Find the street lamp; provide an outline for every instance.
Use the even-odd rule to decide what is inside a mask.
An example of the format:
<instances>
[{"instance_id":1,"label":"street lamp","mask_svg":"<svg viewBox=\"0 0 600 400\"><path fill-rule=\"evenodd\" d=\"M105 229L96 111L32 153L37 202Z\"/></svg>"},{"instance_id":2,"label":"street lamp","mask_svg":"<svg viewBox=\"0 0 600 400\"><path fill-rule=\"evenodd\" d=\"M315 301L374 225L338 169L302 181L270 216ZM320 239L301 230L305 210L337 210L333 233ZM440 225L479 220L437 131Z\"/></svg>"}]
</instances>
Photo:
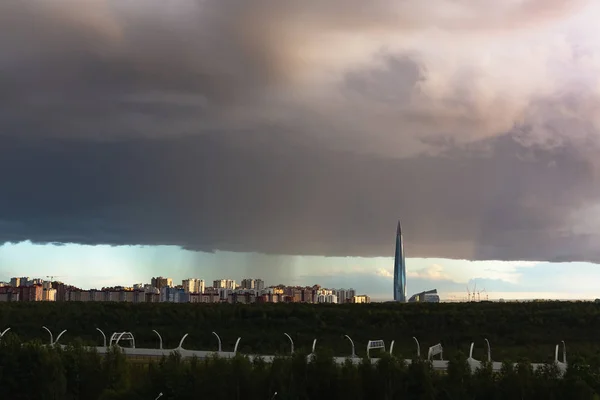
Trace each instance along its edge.
<instances>
[{"instance_id":1,"label":"street lamp","mask_svg":"<svg viewBox=\"0 0 600 400\"><path fill-rule=\"evenodd\" d=\"M163 348L163 341L161 336L156 330L152 330L159 338L159 344L161 351Z\"/></svg>"},{"instance_id":2,"label":"street lamp","mask_svg":"<svg viewBox=\"0 0 600 400\"><path fill-rule=\"evenodd\" d=\"M106 347L106 336L102 330L98 328L95 329L98 331L102 334L103 338L103 347L107 348Z\"/></svg>"},{"instance_id":3,"label":"street lamp","mask_svg":"<svg viewBox=\"0 0 600 400\"><path fill-rule=\"evenodd\" d=\"M277 395L278 394L276 390L271 398L271 400L273 400Z\"/></svg>"},{"instance_id":4,"label":"street lamp","mask_svg":"<svg viewBox=\"0 0 600 400\"><path fill-rule=\"evenodd\" d=\"M218 340L218 352L221 352L222 351L221 340L219 336L216 332L213 331L212 334L216 336Z\"/></svg>"},{"instance_id":5,"label":"street lamp","mask_svg":"<svg viewBox=\"0 0 600 400\"><path fill-rule=\"evenodd\" d=\"M291 345L291 354L295 353L294 352L294 344L293 340L289 334L285 333L284 332L285 337L286 335L290 341Z\"/></svg>"},{"instance_id":6,"label":"street lamp","mask_svg":"<svg viewBox=\"0 0 600 400\"><path fill-rule=\"evenodd\" d=\"M348 335L344 335L351 343L352 349L352 353L351 358L355 358L356 357L355 350L355 346L353 341Z\"/></svg>"},{"instance_id":7,"label":"street lamp","mask_svg":"<svg viewBox=\"0 0 600 400\"><path fill-rule=\"evenodd\" d=\"M155 399L156 400L157 400L164 395L163 394L161 391Z\"/></svg>"},{"instance_id":8,"label":"street lamp","mask_svg":"<svg viewBox=\"0 0 600 400\"><path fill-rule=\"evenodd\" d=\"M417 345L417 355L419 359L420 357L420 346L419 342L416 337L413 337L413 338Z\"/></svg>"}]
</instances>

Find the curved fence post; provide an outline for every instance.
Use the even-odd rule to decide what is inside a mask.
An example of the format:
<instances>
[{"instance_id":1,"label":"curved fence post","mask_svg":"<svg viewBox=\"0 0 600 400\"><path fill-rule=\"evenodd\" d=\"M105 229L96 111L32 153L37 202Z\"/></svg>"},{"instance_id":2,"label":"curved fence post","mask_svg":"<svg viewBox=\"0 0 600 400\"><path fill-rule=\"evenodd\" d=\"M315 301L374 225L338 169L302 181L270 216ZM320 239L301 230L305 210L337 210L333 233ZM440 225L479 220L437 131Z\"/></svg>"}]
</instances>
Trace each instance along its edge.
<instances>
[{"instance_id":1,"label":"curved fence post","mask_svg":"<svg viewBox=\"0 0 600 400\"><path fill-rule=\"evenodd\" d=\"M352 350L351 358L356 358L357 356L355 352L355 346L353 341L348 335L344 335L345 337L346 338L351 342Z\"/></svg>"},{"instance_id":2,"label":"curved fence post","mask_svg":"<svg viewBox=\"0 0 600 400\"><path fill-rule=\"evenodd\" d=\"M182 338L179 344L178 349L183 349L183 347L182 346L184 341L189 334L187 332Z\"/></svg>"},{"instance_id":3,"label":"curved fence post","mask_svg":"<svg viewBox=\"0 0 600 400\"><path fill-rule=\"evenodd\" d=\"M7 328L2 332L0 334L0 340L11 328L9 327Z\"/></svg>"},{"instance_id":4,"label":"curved fence post","mask_svg":"<svg viewBox=\"0 0 600 400\"><path fill-rule=\"evenodd\" d=\"M416 337L413 337L414 341L416 342L417 348L417 357L420 358L421 356L420 348L420 344Z\"/></svg>"},{"instance_id":5,"label":"curved fence post","mask_svg":"<svg viewBox=\"0 0 600 400\"><path fill-rule=\"evenodd\" d=\"M286 335L290 341L291 345L291 354L295 353L294 352L294 344L293 340L289 334L285 333L284 332L285 337Z\"/></svg>"},{"instance_id":6,"label":"curved fence post","mask_svg":"<svg viewBox=\"0 0 600 400\"><path fill-rule=\"evenodd\" d=\"M159 340L159 347L162 351L163 348L163 343L162 336L155 330L151 330L158 336Z\"/></svg>"},{"instance_id":7,"label":"curved fence post","mask_svg":"<svg viewBox=\"0 0 600 400\"><path fill-rule=\"evenodd\" d=\"M469 359L470 359L474 358L472 357L474 346L474 342L471 342L469 354Z\"/></svg>"},{"instance_id":8,"label":"curved fence post","mask_svg":"<svg viewBox=\"0 0 600 400\"><path fill-rule=\"evenodd\" d=\"M95 329L98 331L102 334L103 338L103 347L107 348L106 347L106 344L107 340L106 336L102 330L98 328Z\"/></svg>"},{"instance_id":9,"label":"curved fence post","mask_svg":"<svg viewBox=\"0 0 600 400\"><path fill-rule=\"evenodd\" d=\"M221 339L217 333L213 331L212 334L216 336L218 340L218 352L222 352L222 344Z\"/></svg>"},{"instance_id":10,"label":"curved fence post","mask_svg":"<svg viewBox=\"0 0 600 400\"><path fill-rule=\"evenodd\" d=\"M52 333L46 326L42 326L42 328L46 330L49 333L50 337L50 344L52 345L54 342Z\"/></svg>"},{"instance_id":11,"label":"curved fence post","mask_svg":"<svg viewBox=\"0 0 600 400\"><path fill-rule=\"evenodd\" d=\"M67 332L66 328L65 330L62 331L57 337L54 343L54 344L58 343L59 340L63 334Z\"/></svg>"},{"instance_id":12,"label":"curved fence post","mask_svg":"<svg viewBox=\"0 0 600 400\"><path fill-rule=\"evenodd\" d=\"M238 337L235 344L234 349L234 354L237 354L237 351L239 343L241 339L241 337Z\"/></svg>"}]
</instances>

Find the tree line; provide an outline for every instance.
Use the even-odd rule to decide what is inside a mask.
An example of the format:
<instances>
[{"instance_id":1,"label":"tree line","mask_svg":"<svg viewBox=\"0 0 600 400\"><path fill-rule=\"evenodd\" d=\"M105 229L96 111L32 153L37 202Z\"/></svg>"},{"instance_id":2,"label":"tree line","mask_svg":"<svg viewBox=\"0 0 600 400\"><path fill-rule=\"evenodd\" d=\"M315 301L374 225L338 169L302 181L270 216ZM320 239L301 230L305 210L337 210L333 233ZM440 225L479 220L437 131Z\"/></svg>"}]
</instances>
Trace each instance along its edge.
<instances>
[{"instance_id":1,"label":"tree line","mask_svg":"<svg viewBox=\"0 0 600 400\"><path fill-rule=\"evenodd\" d=\"M113 347L109 353L103 356L77 342L65 347L42 345L39 341L22 343L16 335L7 334L0 343L0 388L7 397L16 400L36 399L45 400L118 400L155 399L161 392L163 400L176 399L181 400L203 398L237 400L292 399L296 400L375 399L388 400L517 399L600 399L600 368L583 360L574 360L562 378L556 365L549 364L534 372L527 360L522 360L515 366L506 362L499 373L493 372L490 364L485 363L475 372L471 371L463 354L458 351L449 361L448 370L444 373L434 371L429 361L418 359L407 365L397 357L385 355L375 365L365 359L358 365L348 362L341 366L334 362L331 352L321 350L308 359L305 354L297 353L290 357L276 357L271 364L260 359L250 360L242 354L230 359L214 357L205 359L184 359L176 352L155 362L141 363L129 362L118 347Z\"/></svg>"},{"instance_id":2,"label":"tree line","mask_svg":"<svg viewBox=\"0 0 600 400\"><path fill-rule=\"evenodd\" d=\"M156 330L162 335L164 348L176 348L184 334L189 333L184 344L185 349L204 350L216 350L218 344L211 332L216 331L222 339L223 351L232 351L237 338L242 337L238 351L245 354L288 354L291 346L283 333L288 333L293 338L296 349L310 349L313 339L317 338L317 348L329 348L338 356L347 356L351 354L350 342L343 337L348 334L356 345L357 355L364 356L368 340L384 340L387 346L394 340L394 355L415 359L417 352L413 336L421 343L421 352L425 354L429 346L442 342L445 355L449 356L459 351L467 353L471 342L475 342L474 358L481 360L486 358L485 338L491 343L493 360L500 361L525 357L535 362L551 362L554 358L554 346L563 339L567 344L568 356L600 357L600 304L588 302L466 303L414 304L382 303L337 305L333 304L185 304L162 303L148 304L85 302L16 302L12 303L0 303L0 331L9 327L25 341L38 340L48 342L49 335L40 326L45 325L56 335L63 330L67 330L59 342L65 345L79 338L86 344L97 346L102 345L102 337L95 327L100 328L109 336L114 332L131 331L135 336L137 347L158 348L159 339L151 330Z\"/></svg>"}]
</instances>

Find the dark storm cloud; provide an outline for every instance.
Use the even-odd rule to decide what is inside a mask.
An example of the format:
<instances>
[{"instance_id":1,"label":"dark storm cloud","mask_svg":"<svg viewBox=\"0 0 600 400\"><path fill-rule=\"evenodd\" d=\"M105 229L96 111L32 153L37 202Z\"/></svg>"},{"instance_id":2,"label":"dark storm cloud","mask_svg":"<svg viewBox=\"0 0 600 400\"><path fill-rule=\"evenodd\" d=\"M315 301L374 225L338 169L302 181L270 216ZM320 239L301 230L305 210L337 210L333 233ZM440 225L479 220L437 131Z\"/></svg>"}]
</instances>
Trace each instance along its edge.
<instances>
[{"instance_id":1,"label":"dark storm cloud","mask_svg":"<svg viewBox=\"0 0 600 400\"><path fill-rule=\"evenodd\" d=\"M224 250L292 254L380 256L391 254L395 219L402 218L409 255L478 259L599 260L593 244L598 231L588 228L572 229L598 198L597 132L594 58L575 58L561 39L534 36L544 25L561 23L562 16L573 16L587 2L535 1L513 3L436 1L437 7L422 7L419 2L307 1L302 3L274 1L100 1L25 1L0 2L0 167L3 173L0 201L0 241L71 242L93 244L172 244L198 250ZM517 31L535 32L516 43L505 38ZM546 77L548 62L563 68ZM531 58L515 68L524 53ZM454 40L435 36L438 29ZM575 76L587 84L573 85ZM519 45L533 39L532 48Z\"/></svg>"},{"instance_id":2,"label":"dark storm cloud","mask_svg":"<svg viewBox=\"0 0 600 400\"><path fill-rule=\"evenodd\" d=\"M590 241L573 235L569 228L570 212L594 202L600 191L588 163L566 150L533 152L509 138L493 139L491 155L481 156L475 151L456 150L443 157L424 156L402 159L388 159L279 145L274 151L232 146L216 135L190 138L93 143L87 141L41 142L36 145L5 139L0 154L0 168L5 171L0 209L1 241L32 240L38 242L61 242L127 244L172 244L198 250L256 251L269 253L378 256L392 254L395 217L402 217L408 256L483 259L555 260L566 256L572 259L597 261L600 257Z\"/></svg>"}]
</instances>

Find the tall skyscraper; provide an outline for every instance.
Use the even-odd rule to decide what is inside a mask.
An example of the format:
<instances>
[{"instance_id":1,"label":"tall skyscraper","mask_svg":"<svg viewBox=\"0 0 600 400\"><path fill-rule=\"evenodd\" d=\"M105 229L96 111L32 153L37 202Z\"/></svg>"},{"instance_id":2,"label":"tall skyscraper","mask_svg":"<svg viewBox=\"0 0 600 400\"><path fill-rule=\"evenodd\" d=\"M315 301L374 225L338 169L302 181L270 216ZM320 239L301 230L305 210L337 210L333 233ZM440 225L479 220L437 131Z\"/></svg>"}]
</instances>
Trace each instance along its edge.
<instances>
[{"instance_id":1,"label":"tall skyscraper","mask_svg":"<svg viewBox=\"0 0 600 400\"><path fill-rule=\"evenodd\" d=\"M406 302L406 276L405 257L403 247L403 239L400 221L398 221L396 239L396 243L394 265L394 301L402 302Z\"/></svg>"}]
</instances>

